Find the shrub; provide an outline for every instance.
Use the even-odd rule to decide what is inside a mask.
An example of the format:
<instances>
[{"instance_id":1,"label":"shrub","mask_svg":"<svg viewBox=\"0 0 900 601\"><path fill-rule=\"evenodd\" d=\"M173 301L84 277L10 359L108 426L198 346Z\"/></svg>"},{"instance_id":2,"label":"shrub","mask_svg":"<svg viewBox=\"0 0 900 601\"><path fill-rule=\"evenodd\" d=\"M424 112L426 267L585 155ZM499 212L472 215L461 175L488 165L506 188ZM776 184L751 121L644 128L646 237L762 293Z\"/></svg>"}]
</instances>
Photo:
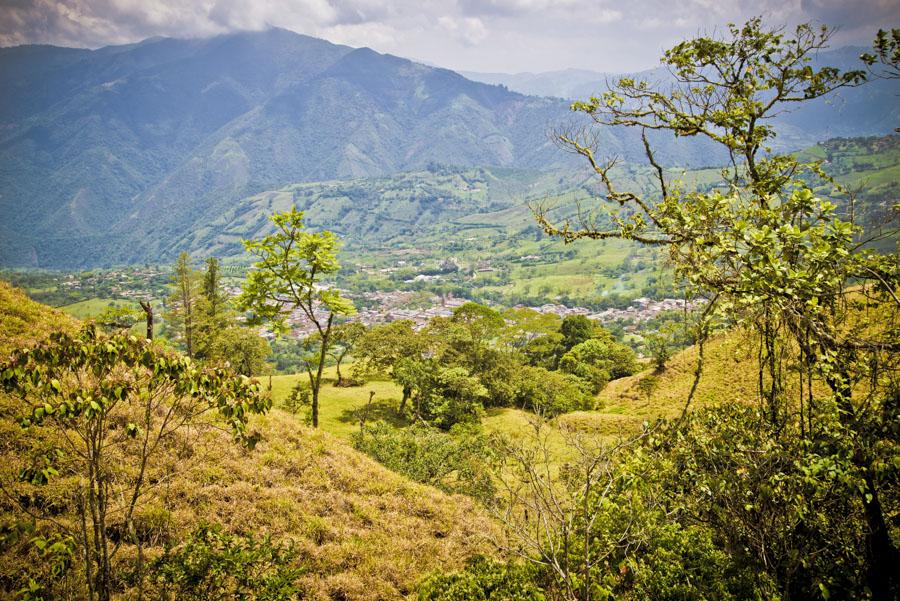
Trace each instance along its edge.
<instances>
[{"instance_id":1,"label":"shrub","mask_svg":"<svg viewBox=\"0 0 900 601\"><path fill-rule=\"evenodd\" d=\"M518 383L517 392L517 401L519 405L545 417L554 417L561 414L573 411L588 409L592 408L593 400L590 394L590 384L575 375L555 372L539 367L523 367Z\"/></svg>"},{"instance_id":2,"label":"shrub","mask_svg":"<svg viewBox=\"0 0 900 601\"><path fill-rule=\"evenodd\" d=\"M489 559L482 556L477 556L471 560L464 570L448 574L434 574L423 581L418 590L418 600L423 601L543 601L547 598L543 590L537 583L540 579L541 574L539 569L533 565L514 562L505 563Z\"/></svg>"},{"instance_id":3,"label":"shrub","mask_svg":"<svg viewBox=\"0 0 900 601\"><path fill-rule=\"evenodd\" d=\"M432 427L416 425L401 429L392 427L382 422L367 426L354 436L354 446L374 458L381 464L418 482L431 485L450 493L460 493L484 500L492 499L494 488L487 467L493 455L491 443L477 426L461 424L453 427L448 434Z\"/></svg>"},{"instance_id":4,"label":"shrub","mask_svg":"<svg viewBox=\"0 0 900 601\"><path fill-rule=\"evenodd\" d=\"M236 599L270 601L295 599L299 592L295 582L304 570L298 565L296 552L290 544L276 544L268 536L258 541L249 535L241 536L223 532L220 527L203 525L193 532L181 546L175 549L169 548L153 563L151 581L158 586L158 598L191 601L214 601Z\"/></svg>"},{"instance_id":5,"label":"shrub","mask_svg":"<svg viewBox=\"0 0 900 601\"><path fill-rule=\"evenodd\" d=\"M311 389L309 383L303 380L299 380L292 388L290 393L284 402L284 408L291 413L297 415L308 411L311 406Z\"/></svg>"}]
</instances>

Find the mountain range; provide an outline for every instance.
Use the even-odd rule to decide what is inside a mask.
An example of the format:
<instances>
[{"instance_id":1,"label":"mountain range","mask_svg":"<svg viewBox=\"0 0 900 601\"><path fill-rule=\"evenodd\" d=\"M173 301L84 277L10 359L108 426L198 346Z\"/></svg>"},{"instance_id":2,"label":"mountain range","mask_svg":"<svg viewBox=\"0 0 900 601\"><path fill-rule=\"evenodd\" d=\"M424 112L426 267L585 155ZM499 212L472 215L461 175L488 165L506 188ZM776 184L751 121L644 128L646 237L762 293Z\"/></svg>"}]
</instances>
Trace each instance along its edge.
<instances>
[{"instance_id":1,"label":"mountain range","mask_svg":"<svg viewBox=\"0 0 900 601\"><path fill-rule=\"evenodd\" d=\"M794 149L809 146L830 138L881 135L891 131L900 124L900 104L897 100L900 89L896 80L886 79L874 79L862 86L844 88L824 97L800 104L793 110L780 115L775 121L779 134L779 145ZM461 72L468 79L494 85L502 85L512 91L535 96L572 100L585 100L606 90L610 82L624 75L577 69L544 72L500 73ZM870 50L862 47L848 46L832 50L823 51L813 57L812 63L814 67L832 66L844 71L862 69L860 55ZM635 73L623 74L636 79L664 83L674 81L664 66Z\"/></svg>"},{"instance_id":2,"label":"mountain range","mask_svg":"<svg viewBox=\"0 0 900 601\"><path fill-rule=\"evenodd\" d=\"M362 47L356 49L276 28L197 39L152 38L136 44L90 50L44 46L0 47L0 198L0 266L75 267L170 260L181 244L246 198L297 183L384 176L441 165L547 170L581 164L555 146L547 132L573 118L565 98L524 94L500 85L473 81L449 70L431 67ZM708 164L716 158L690 140L664 140L661 161L688 166ZM601 140L606 150L631 161L640 158L640 142L633 132L605 131ZM896 117L895 101L886 117L879 95L871 119L874 130ZM795 126L804 141L817 136L808 122L821 123L822 111Z\"/></svg>"}]
</instances>

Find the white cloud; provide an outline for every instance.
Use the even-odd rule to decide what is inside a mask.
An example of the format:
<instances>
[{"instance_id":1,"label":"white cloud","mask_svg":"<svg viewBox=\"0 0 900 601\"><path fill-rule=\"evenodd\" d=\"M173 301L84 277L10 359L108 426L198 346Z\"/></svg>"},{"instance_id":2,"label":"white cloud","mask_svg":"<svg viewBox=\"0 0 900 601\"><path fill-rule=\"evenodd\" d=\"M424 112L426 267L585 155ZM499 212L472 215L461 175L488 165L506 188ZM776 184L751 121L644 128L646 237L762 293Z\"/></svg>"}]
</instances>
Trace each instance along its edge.
<instances>
[{"instance_id":1,"label":"white cloud","mask_svg":"<svg viewBox=\"0 0 900 601\"><path fill-rule=\"evenodd\" d=\"M366 46L382 50L394 50L399 48L400 33L391 26L380 23L371 22L369 23L360 23L342 24L324 28L318 30L316 35L332 42L357 47Z\"/></svg>"},{"instance_id":2,"label":"white cloud","mask_svg":"<svg viewBox=\"0 0 900 601\"><path fill-rule=\"evenodd\" d=\"M441 28L466 44L472 46L477 45L487 37L487 29L481 19L476 17L470 17L456 18L448 16L442 16L437 20Z\"/></svg>"},{"instance_id":3,"label":"white cloud","mask_svg":"<svg viewBox=\"0 0 900 601\"><path fill-rule=\"evenodd\" d=\"M868 44L878 27L900 26L900 4L893 0L604 0L0 0L0 45L43 43L89 47L137 41L152 36L191 37L276 26L354 46L363 45L451 68L486 71L535 71L574 68L630 71L655 65L661 50L686 37L761 14L773 24L791 24L812 19L843 27L835 42Z\"/></svg>"}]
</instances>

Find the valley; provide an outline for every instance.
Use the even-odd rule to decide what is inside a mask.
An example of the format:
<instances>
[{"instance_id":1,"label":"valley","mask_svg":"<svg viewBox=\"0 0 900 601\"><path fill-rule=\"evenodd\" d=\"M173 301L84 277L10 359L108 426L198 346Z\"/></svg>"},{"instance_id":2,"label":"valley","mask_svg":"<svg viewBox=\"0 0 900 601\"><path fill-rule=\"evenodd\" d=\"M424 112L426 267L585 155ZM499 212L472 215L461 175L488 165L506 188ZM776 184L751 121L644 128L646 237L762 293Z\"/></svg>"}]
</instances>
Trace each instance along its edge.
<instances>
[{"instance_id":1,"label":"valley","mask_svg":"<svg viewBox=\"0 0 900 601\"><path fill-rule=\"evenodd\" d=\"M900 136L896 131L900 29L847 34L812 20L788 27L770 17L748 17L672 43L650 70L612 75L585 68L515 73L454 71L386 52L412 43L425 23L392 30L402 8L330 0L293 15L323 39L266 23L243 27L225 5L141 6L159 24L177 20L186 37L142 36L113 27L130 9L99 18L89 0L66 8L67 35L93 30L109 46L8 45L8 40L34 40L26 6L0 21L0 344L0 598L28 601L417 600L421 601L896 600L900 554ZM555 24L571 5L491 2L490 9L459 2L436 22L471 67L479 45L511 44L493 58L555 53L552 46L526 48L497 28L536 19ZM631 14L602 10L566 33L565 44L579 44L581 28L630 30L662 45L680 24L634 25ZM377 50L342 42L372 34ZM600 38L578 61L602 59ZM273 18L261 4L240 19Z\"/></svg>"}]
</instances>

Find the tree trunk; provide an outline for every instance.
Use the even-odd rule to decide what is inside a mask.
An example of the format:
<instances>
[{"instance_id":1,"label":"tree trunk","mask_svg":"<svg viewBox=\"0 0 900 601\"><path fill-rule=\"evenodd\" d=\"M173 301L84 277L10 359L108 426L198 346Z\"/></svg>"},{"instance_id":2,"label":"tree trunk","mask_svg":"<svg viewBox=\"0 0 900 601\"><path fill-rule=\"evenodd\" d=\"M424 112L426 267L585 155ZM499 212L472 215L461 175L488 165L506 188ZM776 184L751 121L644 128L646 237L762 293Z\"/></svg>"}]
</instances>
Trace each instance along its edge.
<instances>
[{"instance_id":1,"label":"tree trunk","mask_svg":"<svg viewBox=\"0 0 900 601\"><path fill-rule=\"evenodd\" d=\"M404 386L403 389L401 402L398 411L398 413L402 414L411 395L411 390L409 386Z\"/></svg>"},{"instance_id":2,"label":"tree trunk","mask_svg":"<svg viewBox=\"0 0 900 601\"><path fill-rule=\"evenodd\" d=\"M312 389L312 424L314 428L318 428L318 404L319 392L321 385L325 359L326 358L330 333L334 315L329 313L328 321L324 332L321 332L321 347L319 357L317 373Z\"/></svg>"},{"instance_id":3,"label":"tree trunk","mask_svg":"<svg viewBox=\"0 0 900 601\"><path fill-rule=\"evenodd\" d=\"M867 488L870 492L871 497L863 499L867 526L866 537L866 551L868 567L867 574L868 585L872 593L872 601L893 601L900 596L900 585L896 573L897 567L900 563L900 557L891 540L875 485L871 474L867 473L865 479Z\"/></svg>"},{"instance_id":4,"label":"tree trunk","mask_svg":"<svg viewBox=\"0 0 900 601\"><path fill-rule=\"evenodd\" d=\"M154 327L153 318L153 312L152 307L149 301L140 301L140 304L146 315L146 337L149 341L153 339L153 331Z\"/></svg>"}]
</instances>

